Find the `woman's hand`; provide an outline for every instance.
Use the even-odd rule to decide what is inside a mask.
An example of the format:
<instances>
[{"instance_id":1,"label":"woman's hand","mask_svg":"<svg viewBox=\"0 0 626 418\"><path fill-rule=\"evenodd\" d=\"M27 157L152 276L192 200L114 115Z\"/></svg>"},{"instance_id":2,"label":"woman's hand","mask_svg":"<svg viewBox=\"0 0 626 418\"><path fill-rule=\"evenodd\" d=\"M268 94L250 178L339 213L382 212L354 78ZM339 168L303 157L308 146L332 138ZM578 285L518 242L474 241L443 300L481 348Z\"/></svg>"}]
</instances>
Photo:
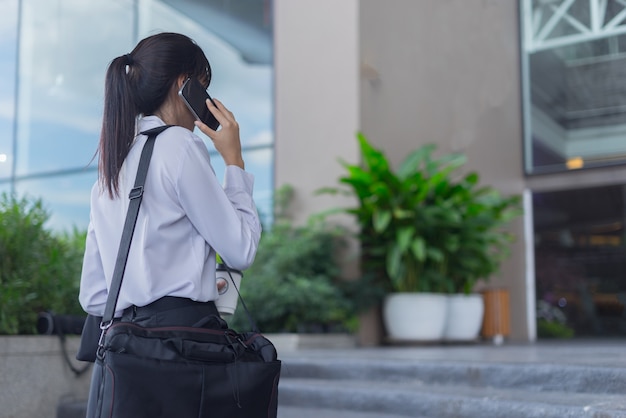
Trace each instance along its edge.
<instances>
[{"instance_id":1,"label":"woman's hand","mask_svg":"<svg viewBox=\"0 0 626 418\"><path fill-rule=\"evenodd\" d=\"M212 140L216 149L223 158L226 165L234 165L243 169L245 168L242 156L239 132L239 126L232 113L217 99L212 99L216 102L217 108L208 98L206 103L209 110L215 117L221 125L221 129L215 131L200 121L195 121L195 125Z\"/></svg>"}]
</instances>

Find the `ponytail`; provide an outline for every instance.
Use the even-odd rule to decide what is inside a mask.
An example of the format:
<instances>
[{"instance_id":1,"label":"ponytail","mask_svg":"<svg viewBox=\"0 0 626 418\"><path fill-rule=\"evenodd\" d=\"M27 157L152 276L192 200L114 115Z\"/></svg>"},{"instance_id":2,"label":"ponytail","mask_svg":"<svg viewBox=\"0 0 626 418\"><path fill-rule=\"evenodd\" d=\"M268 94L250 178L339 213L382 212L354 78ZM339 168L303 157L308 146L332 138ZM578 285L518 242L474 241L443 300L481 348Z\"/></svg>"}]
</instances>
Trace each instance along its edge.
<instances>
[{"instance_id":1,"label":"ponytail","mask_svg":"<svg viewBox=\"0 0 626 418\"><path fill-rule=\"evenodd\" d=\"M101 185L108 193L111 198L119 196L118 179L123 162L129 151L135 136L135 124L138 113L133 99L134 95L131 88L132 58L129 54L115 58L110 64L106 74L103 121L99 147L99 176Z\"/></svg>"}]
</instances>

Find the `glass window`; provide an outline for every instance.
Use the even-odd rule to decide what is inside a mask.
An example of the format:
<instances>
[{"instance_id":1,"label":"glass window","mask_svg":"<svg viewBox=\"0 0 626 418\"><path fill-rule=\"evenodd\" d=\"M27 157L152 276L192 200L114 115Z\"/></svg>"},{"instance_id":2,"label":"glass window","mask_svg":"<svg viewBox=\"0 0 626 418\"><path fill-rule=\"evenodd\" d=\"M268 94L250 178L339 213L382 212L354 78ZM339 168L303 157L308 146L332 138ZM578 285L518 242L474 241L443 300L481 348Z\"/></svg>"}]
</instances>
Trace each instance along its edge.
<instances>
[{"instance_id":1,"label":"glass window","mask_svg":"<svg viewBox=\"0 0 626 418\"><path fill-rule=\"evenodd\" d=\"M190 0L172 1L94 0L22 0L18 25L18 1L0 0L3 13L1 19L8 19L9 23L0 27L0 59L7 64L0 67L0 75L10 83L0 83L0 186L10 189L13 183L17 192L43 198L53 211L52 226L64 229L87 225L89 190L96 177L94 156L97 146L101 121L105 71L111 59L130 51L139 39L157 32L170 31L185 33L196 41L207 54L213 68L213 78L209 91L233 111L239 123L247 169L255 175L255 195L262 213L271 212L273 126L271 46L271 23L268 18L267 0L252 0L249 7L225 7L222 1L195 2ZM213 159L218 177L223 177L223 168L210 140L204 137L209 150L215 154Z\"/></svg>"},{"instance_id":2,"label":"glass window","mask_svg":"<svg viewBox=\"0 0 626 418\"><path fill-rule=\"evenodd\" d=\"M538 0L522 0L522 20L523 32L522 49L525 128L525 167L527 173L545 173L626 163L626 41L625 29L626 3L621 1L565 0L544 1Z\"/></svg>"},{"instance_id":3,"label":"glass window","mask_svg":"<svg viewBox=\"0 0 626 418\"><path fill-rule=\"evenodd\" d=\"M83 167L89 164L96 150L101 121L104 76L109 60L134 44L133 29L132 1L32 0L23 0L22 5L18 93L17 160L16 175L20 176ZM100 22L111 22L111 24L94 24L94 17Z\"/></svg>"},{"instance_id":4,"label":"glass window","mask_svg":"<svg viewBox=\"0 0 626 418\"><path fill-rule=\"evenodd\" d=\"M14 137L13 130L15 111L15 90L17 41L18 4L17 0L0 0L0 35L0 79L4 81L0 85L0 180L4 178L10 178L12 172L13 156L13 145Z\"/></svg>"},{"instance_id":5,"label":"glass window","mask_svg":"<svg viewBox=\"0 0 626 418\"><path fill-rule=\"evenodd\" d=\"M626 250L624 240L624 232L626 186L620 185L554 192L533 193L533 213L535 225L535 254L538 337L554 337L572 334L578 337L591 336L623 336L626 331Z\"/></svg>"},{"instance_id":6,"label":"glass window","mask_svg":"<svg viewBox=\"0 0 626 418\"><path fill-rule=\"evenodd\" d=\"M89 221L90 193L97 176L96 169L86 169L71 175L65 175L41 177L18 181L15 185L15 190L18 196L27 196L41 199L51 216L47 224L49 228L59 231L70 231L75 227L81 229L86 229Z\"/></svg>"}]
</instances>

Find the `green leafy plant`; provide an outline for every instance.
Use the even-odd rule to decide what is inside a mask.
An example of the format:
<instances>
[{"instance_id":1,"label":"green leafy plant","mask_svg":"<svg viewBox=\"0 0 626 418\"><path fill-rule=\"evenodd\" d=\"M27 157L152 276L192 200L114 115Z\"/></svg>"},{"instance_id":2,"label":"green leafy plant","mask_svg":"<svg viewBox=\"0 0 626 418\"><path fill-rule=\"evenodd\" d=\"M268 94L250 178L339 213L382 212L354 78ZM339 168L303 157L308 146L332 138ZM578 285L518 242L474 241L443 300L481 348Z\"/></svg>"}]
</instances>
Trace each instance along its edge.
<instances>
[{"instance_id":1,"label":"green leafy plant","mask_svg":"<svg viewBox=\"0 0 626 418\"><path fill-rule=\"evenodd\" d=\"M297 227L292 225L285 213L293 191L292 187L286 186L276 192L275 206L276 210L274 224L263 232L255 260L252 266L244 272L241 289L241 293L245 302L262 331L267 332L330 332L336 330L346 331L354 327L354 309L340 278L340 272L336 258L343 243L344 231L313 221L305 226ZM243 308L239 305L231 323L236 328L243 329L250 328Z\"/></svg>"},{"instance_id":2,"label":"green leafy plant","mask_svg":"<svg viewBox=\"0 0 626 418\"><path fill-rule=\"evenodd\" d=\"M83 314L77 299L84 248L85 233L77 230L61 235L55 235L45 228L45 223L50 218L40 199L17 198L5 193L0 196L0 334L32 334L36 332L37 313L46 310L64 314Z\"/></svg>"},{"instance_id":3,"label":"green leafy plant","mask_svg":"<svg viewBox=\"0 0 626 418\"><path fill-rule=\"evenodd\" d=\"M560 308L557 307L544 300L538 300L536 303L537 333L538 337L543 338L564 338L562 339L572 338L575 334L573 329L567 324L567 318Z\"/></svg>"},{"instance_id":4,"label":"green leafy plant","mask_svg":"<svg viewBox=\"0 0 626 418\"><path fill-rule=\"evenodd\" d=\"M553 338L568 339L573 337L575 333L574 333L573 329L566 325L556 322L551 322L544 319L537 319L537 331L538 337L543 338Z\"/></svg>"},{"instance_id":5,"label":"green leafy plant","mask_svg":"<svg viewBox=\"0 0 626 418\"><path fill-rule=\"evenodd\" d=\"M478 187L479 177L475 172L460 176L454 174L465 164L466 158L461 154L450 154L434 158L435 145L429 144L420 147L407 156L395 172L383 152L373 147L363 134L357 134L363 165L355 165L341 161L348 173L338 181L349 188L324 188L320 193L344 193L356 197L358 206L343 210L355 217L360 227L363 261L368 270L378 271L383 278L378 283L388 291L401 292L441 292L445 293L470 292L476 280L485 279L498 270L502 260L508 253L508 243L514 238L502 228L520 212L519 197L503 197L492 187Z\"/></svg>"}]
</instances>

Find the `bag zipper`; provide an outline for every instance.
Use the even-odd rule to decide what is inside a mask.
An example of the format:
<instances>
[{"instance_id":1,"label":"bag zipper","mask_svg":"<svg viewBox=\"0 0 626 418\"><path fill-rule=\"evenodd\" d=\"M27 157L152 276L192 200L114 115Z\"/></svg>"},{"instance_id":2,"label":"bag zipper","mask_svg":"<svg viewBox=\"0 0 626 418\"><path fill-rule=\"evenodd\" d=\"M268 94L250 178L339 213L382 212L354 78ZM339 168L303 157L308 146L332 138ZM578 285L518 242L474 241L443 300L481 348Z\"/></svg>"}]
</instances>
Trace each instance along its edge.
<instances>
[{"instance_id":1,"label":"bag zipper","mask_svg":"<svg viewBox=\"0 0 626 418\"><path fill-rule=\"evenodd\" d=\"M181 326L155 327L144 327L128 322L116 322L109 327L109 330L121 326L128 326L139 329L149 329L155 331L179 331L198 332L216 335L232 336L234 337L246 346L253 342L256 338L264 336L260 333L255 333L248 338L245 342L240 339L235 331L229 329L227 330L219 330Z\"/></svg>"}]
</instances>

